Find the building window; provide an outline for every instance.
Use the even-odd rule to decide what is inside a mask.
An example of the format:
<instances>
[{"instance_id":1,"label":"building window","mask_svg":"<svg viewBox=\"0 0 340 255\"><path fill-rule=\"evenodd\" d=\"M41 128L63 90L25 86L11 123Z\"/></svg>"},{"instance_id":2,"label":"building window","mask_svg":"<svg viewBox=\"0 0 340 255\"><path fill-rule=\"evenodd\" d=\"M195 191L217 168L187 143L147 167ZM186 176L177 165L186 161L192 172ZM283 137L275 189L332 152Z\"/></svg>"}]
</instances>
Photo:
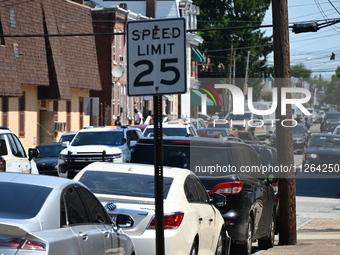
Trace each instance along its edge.
<instances>
[{"instance_id":1,"label":"building window","mask_svg":"<svg viewBox=\"0 0 340 255\"><path fill-rule=\"evenodd\" d=\"M115 35L113 36L112 49L112 60L115 65L116 63L116 43L117 35ZM114 34L116 31L117 30L114 30Z\"/></svg>"},{"instance_id":2,"label":"building window","mask_svg":"<svg viewBox=\"0 0 340 255\"><path fill-rule=\"evenodd\" d=\"M84 127L84 99L85 98L81 97L79 99L79 129L85 128Z\"/></svg>"},{"instance_id":3,"label":"building window","mask_svg":"<svg viewBox=\"0 0 340 255\"><path fill-rule=\"evenodd\" d=\"M25 112L26 108L25 104L26 100L25 96L25 92L24 91L22 97L19 98L19 138L21 138L25 137Z\"/></svg>"},{"instance_id":4,"label":"building window","mask_svg":"<svg viewBox=\"0 0 340 255\"><path fill-rule=\"evenodd\" d=\"M66 122L67 122L66 126L67 132L70 132L71 130L71 101L66 101Z\"/></svg>"},{"instance_id":5,"label":"building window","mask_svg":"<svg viewBox=\"0 0 340 255\"><path fill-rule=\"evenodd\" d=\"M54 121L58 121L58 101L53 101L53 107Z\"/></svg>"},{"instance_id":6,"label":"building window","mask_svg":"<svg viewBox=\"0 0 340 255\"><path fill-rule=\"evenodd\" d=\"M9 105L9 101L8 97L3 97L2 100L2 125L8 127L8 117Z\"/></svg>"},{"instance_id":7,"label":"building window","mask_svg":"<svg viewBox=\"0 0 340 255\"><path fill-rule=\"evenodd\" d=\"M1 19L1 15L0 18L0 35L4 35L3 30L2 22ZM0 43L1 45L5 45L5 37L0 37Z\"/></svg>"}]
</instances>

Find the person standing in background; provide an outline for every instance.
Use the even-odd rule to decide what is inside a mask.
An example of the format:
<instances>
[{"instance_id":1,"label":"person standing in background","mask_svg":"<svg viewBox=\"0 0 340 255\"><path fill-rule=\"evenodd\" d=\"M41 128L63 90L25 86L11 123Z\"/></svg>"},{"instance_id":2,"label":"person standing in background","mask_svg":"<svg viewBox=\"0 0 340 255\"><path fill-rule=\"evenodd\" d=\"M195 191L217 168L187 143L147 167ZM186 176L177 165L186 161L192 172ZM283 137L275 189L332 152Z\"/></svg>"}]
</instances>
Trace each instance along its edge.
<instances>
[{"instance_id":1,"label":"person standing in background","mask_svg":"<svg viewBox=\"0 0 340 255\"><path fill-rule=\"evenodd\" d=\"M143 124L143 117L141 113L141 112L136 109L134 109L135 116L134 121L135 125L138 125Z\"/></svg>"}]
</instances>

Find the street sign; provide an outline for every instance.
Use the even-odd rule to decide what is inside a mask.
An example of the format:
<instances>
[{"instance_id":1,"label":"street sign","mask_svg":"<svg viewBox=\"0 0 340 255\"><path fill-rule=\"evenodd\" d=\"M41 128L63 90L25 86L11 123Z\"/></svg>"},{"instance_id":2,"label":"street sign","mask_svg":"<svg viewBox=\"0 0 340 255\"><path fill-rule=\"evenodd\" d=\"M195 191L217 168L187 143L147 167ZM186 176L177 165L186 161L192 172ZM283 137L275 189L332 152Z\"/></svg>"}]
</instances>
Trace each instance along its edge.
<instances>
[{"instance_id":1,"label":"street sign","mask_svg":"<svg viewBox=\"0 0 340 255\"><path fill-rule=\"evenodd\" d=\"M186 92L186 39L185 18L177 18L175 19L170 19L131 21L127 23L127 72L128 94L130 96L157 95L162 94L178 94Z\"/></svg>"}]
</instances>

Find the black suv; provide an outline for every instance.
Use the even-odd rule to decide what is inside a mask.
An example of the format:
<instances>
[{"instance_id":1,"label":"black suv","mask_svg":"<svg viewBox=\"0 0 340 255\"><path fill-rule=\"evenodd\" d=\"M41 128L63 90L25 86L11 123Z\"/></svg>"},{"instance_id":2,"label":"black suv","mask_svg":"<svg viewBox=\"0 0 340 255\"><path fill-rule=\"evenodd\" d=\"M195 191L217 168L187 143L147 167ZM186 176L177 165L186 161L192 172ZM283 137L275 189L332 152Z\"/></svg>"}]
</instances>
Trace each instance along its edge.
<instances>
[{"instance_id":1,"label":"black suv","mask_svg":"<svg viewBox=\"0 0 340 255\"><path fill-rule=\"evenodd\" d=\"M163 144L164 166L170 166L191 169L202 181L210 195L216 192L227 196L227 205L218 208L224 218L228 231L233 243L232 248L238 255L243 254L251 254L252 242L258 240L259 248L271 248L274 244L274 235L276 216L276 207L274 191L268 179L259 171L251 174L242 171L251 169L255 172L261 167L259 156L252 146L242 142L206 138L184 137L163 137ZM154 164L154 138L140 138L137 143L132 155L131 162L136 163Z\"/></svg>"}]
</instances>

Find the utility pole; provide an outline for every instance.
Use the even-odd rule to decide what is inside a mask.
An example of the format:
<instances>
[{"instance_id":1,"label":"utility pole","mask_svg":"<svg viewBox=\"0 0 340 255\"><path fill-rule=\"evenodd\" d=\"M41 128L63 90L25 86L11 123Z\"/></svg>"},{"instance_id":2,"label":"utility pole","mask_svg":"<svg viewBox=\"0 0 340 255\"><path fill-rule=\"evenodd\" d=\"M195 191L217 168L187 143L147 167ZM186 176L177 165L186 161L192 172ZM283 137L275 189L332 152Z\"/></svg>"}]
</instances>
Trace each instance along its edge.
<instances>
[{"instance_id":1,"label":"utility pole","mask_svg":"<svg viewBox=\"0 0 340 255\"><path fill-rule=\"evenodd\" d=\"M272 7L273 30L274 52L274 83L278 90L278 106L276 112L276 119L280 120L276 126L277 138L277 144L278 164L292 170L287 173L279 173L279 199L280 222L279 245L294 245L297 243L296 222L296 190L294 160L293 149L292 128L281 125L281 121L285 119L292 119L291 106L287 104L286 115L282 117L281 98L281 87L290 87L290 66L289 43L288 9L287 0L272 0ZM286 98L290 98L288 94Z\"/></svg>"}]
</instances>

